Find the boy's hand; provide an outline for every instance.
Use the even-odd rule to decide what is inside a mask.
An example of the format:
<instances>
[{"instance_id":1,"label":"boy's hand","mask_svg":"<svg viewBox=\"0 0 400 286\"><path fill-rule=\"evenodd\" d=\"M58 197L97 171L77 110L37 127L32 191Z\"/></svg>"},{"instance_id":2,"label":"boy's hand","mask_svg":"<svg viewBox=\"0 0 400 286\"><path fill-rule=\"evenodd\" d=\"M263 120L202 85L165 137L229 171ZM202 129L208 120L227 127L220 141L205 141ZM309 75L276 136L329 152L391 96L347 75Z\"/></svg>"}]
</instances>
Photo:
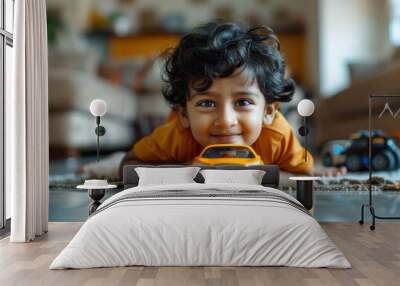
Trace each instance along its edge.
<instances>
[{"instance_id":1,"label":"boy's hand","mask_svg":"<svg viewBox=\"0 0 400 286\"><path fill-rule=\"evenodd\" d=\"M337 167L331 168L324 168L324 169L313 172L313 175L316 176L334 177L338 176L342 176L346 174L347 172L347 168L343 166L342 167L336 168Z\"/></svg>"},{"instance_id":2,"label":"boy's hand","mask_svg":"<svg viewBox=\"0 0 400 286\"><path fill-rule=\"evenodd\" d=\"M101 159L99 162L95 161L81 165L75 173L77 175L86 178L91 178L96 177L101 178L118 179L118 170L121 162L126 153L124 152L115 152L105 158Z\"/></svg>"}]
</instances>

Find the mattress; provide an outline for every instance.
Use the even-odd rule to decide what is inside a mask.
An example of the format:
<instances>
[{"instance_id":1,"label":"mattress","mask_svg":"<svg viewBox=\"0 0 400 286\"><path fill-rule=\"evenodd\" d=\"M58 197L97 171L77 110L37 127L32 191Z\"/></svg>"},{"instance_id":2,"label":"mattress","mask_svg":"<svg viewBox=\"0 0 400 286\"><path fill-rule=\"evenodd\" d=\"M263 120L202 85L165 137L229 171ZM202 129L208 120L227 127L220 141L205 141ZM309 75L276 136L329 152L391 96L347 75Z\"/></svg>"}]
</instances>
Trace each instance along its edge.
<instances>
[{"instance_id":1,"label":"mattress","mask_svg":"<svg viewBox=\"0 0 400 286\"><path fill-rule=\"evenodd\" d=\"M133 265L156 266L277 266L351 268L350 264L342 253L330 239L318 223L299 202L292 197L277 189L255 185L233 184L208 184L190 183L186 184L139 186L128 189L109 198L100 207L84 224L72 240L50 265L50 269L105 267L112 267Z\"/></svg>"}]
</instances>

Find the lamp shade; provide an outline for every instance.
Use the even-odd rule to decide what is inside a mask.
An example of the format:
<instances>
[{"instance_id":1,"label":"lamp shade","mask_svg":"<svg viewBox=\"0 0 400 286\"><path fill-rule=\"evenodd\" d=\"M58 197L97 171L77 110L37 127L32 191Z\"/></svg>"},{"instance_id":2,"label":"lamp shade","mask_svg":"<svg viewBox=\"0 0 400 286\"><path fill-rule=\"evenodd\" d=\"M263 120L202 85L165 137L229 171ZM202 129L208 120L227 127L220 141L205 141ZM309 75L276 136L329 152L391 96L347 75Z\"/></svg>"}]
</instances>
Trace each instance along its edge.
<instances>
[{"instance_id":1,"label":"lamp shade","mask_svg":"<svg viewBox=\"0 0 400 286\"><path fill-rule=\"evenodd\" d=\"M300 101L297 106L297 110L300 115L306 117L311 116L314 112L314 108L315 110L314 104L311 100L307 99L304 99Z\"/></svg>"},{"instance_id":2,"label":"lamp shade","mask_svg":"<svg viewBox=\"0 0 400 286\"><path fill-rule=\"evenodd\" d=\"M94 99L90 104L90 111L92 115L97 116L103 116L106 114L107 110L107 105L105 101L101 99Z\"/></svg>"}]
</instances>

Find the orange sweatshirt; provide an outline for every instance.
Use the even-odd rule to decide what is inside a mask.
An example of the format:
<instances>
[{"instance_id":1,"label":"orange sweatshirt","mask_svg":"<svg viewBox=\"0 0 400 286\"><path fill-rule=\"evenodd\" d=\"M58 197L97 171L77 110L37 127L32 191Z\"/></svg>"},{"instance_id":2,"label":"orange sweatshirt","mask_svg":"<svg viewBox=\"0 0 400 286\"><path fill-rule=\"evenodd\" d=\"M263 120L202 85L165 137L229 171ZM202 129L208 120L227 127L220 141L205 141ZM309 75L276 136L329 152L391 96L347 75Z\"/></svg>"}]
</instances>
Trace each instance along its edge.
<instances>
[{"instance_id":1,"label":"orange sweatshirt","mask_svg":"<svg viewBox=\"0 0 400 286\"><path fill-rule=\"evenodd\" d=\"M190 163L196 156L200 154L203 148L193 137L190 128L183 128L176 117L170 117L170 120L165 124L157 128L153 133L137 142L131 150L139 160L151 163ZM292 128L281 113L277 112L271 125L264 125L259 138L251 147L260 155L265 164L277 164L283 170L294 173L311 173L313 166L313 159L310 153L307 154L307 162L304 161L304 149L296 138Z\"/></svg>"}]
</instances>

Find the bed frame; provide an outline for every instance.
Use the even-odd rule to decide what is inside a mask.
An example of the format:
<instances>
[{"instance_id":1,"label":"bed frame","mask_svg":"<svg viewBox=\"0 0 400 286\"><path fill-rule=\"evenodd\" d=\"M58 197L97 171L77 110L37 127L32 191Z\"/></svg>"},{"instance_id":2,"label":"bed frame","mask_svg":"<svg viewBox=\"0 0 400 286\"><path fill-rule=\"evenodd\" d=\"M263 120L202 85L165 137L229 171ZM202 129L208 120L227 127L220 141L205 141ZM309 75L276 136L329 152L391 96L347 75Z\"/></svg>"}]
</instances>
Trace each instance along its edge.
<instances>
[{"instance_id":1,"label":"bed frame","mask_svg":"<svg viewBox=\"0 0 400 286\"><path fill-rule=\"evenodd\" d=\"M279 177L280 171L278 165L263 165L249 166L247 167L239 165L226 165L222 166L197 166L203 169L212 169L233 170L252 169L263 170L266 172L262 180L262 185L267 187L278 188L279 184ZM138 185L139 179L138 175L135 170L135 168L140 167L155 168L153 167L164 168L168 168L187 167L187 165L125 165L123 168L123 179L124 189L135 187ZM89 215L96 211L96 210L101 204L100 200L104 197L105 193L105 189L93 189L88 191L89 196L91 199L89 206ZM200 173L198 173L194 180L199 183L204 183L204 179Z\"/></svg>"},{"instance_id":2,"label":"bed frame","mask_svg":"<svg viewBox=\"0 0 400 286\"><path fill-rule=\"evenodd\" d=\"M257 165L253 166L231 165L222 165L218 166L197 166L203 169L212 169L235 170L255 169L259 170L263 170L266 172L262 180L262 185L266 187L270 187L274 188L279 189L280 171L278 165ZM138 185L139 178L135 170L136 167L149 167L168 168L187 167L187 165L125 165L123 169L123 179L124 189L134 187ZM296 197L298 201L300 201L306 209L311 210L313 207L313 192L312 181L306 181L297 181ZM199 183L204 183L204 179L200 173L198 173L194 180Z\"/></svg>"},{"instance_id":3,"label":"bed frame","mask_svg":"<svg viewBox=\"0 0 400 286\"><path fill-rule=\"evenodd\" d=\"M230 165L223 165L221 166L199 166L202 170L207 169L234 170L245 170L250 169L263 170L266 172L262 180L261 184L266 187L279 188L279 184L280 170L278 165L258 165L252 166ZM135 187L138 185L139 179L138 175L134 169L138 167L156 168L169 168L188 167L185 165L125 165L123 168L123 181L124 189ZM304 181L297 184L297 198L309 211L313 206L313 189L311 184L309 187L303 184L308 182ZM93 201L91 203L89 207L89 215L94 212L101 203L100 201L103 197L105 193L104 189L100 190L90 190L89 195ZM199 183L204 183L204 179L199 172L193 180Z\"/></svg>"},{"instance_id":4,"label":"bed frame","mask_svg":"<svg viewBox=\"0 0 400 286\"><path fill-rule=\"evenodd\" d=\"M252 166L230 165L222 165L220 166L197 166L203 169L214 169L231 170L252 169L263 170L266 172L262 180L262 185L267 187L278 188L279 184L279 177L280 171L278 165L258 165ZM166 168L189 167L185 165L129 165L125 165L123 169L123 183L125 189L137 186L138 184L139 178L134 168L141 167L148 167ZM193 179L199 183L203 183L204 179L200 173Z\"/></svg>"}]
</instances>

